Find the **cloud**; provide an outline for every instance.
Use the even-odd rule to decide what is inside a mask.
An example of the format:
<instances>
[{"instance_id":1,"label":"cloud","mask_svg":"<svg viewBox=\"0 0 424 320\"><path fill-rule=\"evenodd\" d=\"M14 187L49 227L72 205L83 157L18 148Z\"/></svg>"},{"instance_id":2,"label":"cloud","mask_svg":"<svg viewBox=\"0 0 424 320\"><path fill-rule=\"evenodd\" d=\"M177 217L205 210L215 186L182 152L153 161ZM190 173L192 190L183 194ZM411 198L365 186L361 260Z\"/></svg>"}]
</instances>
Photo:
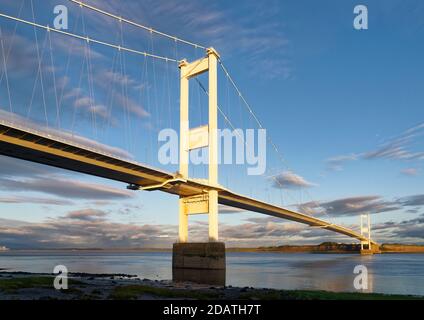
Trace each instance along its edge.
<instances>
[{"instance_id":1,"label":"cloud","mask_svg":"<svg viewBox=\"0 0 424 320\"><path fill-rule=\"evenodd\" d=\"M11 228L16 228L24 226L31 224L29 223L24 221L8 219L0 218L0 226Z\"/></svg>"},{"instance_id":2,"label":"cloud","mask_svg":"<svg viewBox=\"0 0 424 320\"><path fill-rule=\"evenodd\" d=\"M327 159L326 161L327 167L328 170L333 171L339 171L343 170L343 168L344 164L350 161L354 161L358 159L358 155L352 154L351 155L347 155L339 156Z\"/></svg>"},{"instance_id":3,"label":"cloud","mask_svg":"<svg viewBox=\"0 0 424 320\"><path fill-rule=\"evenodd\" d=\"M41 198L26 196L0 196L0 203L17 204L35 204L56 205L71 205L74 203L73 202L66 200L61 199L45 198Z\"/></svg>"},{"instance_id":4,"label":"cloud","mask_svg":"<svg viewBox=\"0 0 424 320\"><path fill-rule=\"evenodd\" d=\"M364 213L368 213L373 214L398 210L401 209L401 205L396 202L390 202L384 201L380 196L360 196L356 197L352 197L339 199L327 202L310 202L302 204L297 207L299 211L307 214L320 216L327 214L336 217L340 217L353 216Z\"/></svg>"},{"instance_id":5,"label":"cloud","mask_svg":"<svg viewBox=\"0 0 424 320\"><path fill-rule=\"evenodd\" d=\"M414 213L419 212L419 208L424 205L424 194L418 194L420 195L415 195L403 197L390 201L385 201L382 197L374 195L343 198L325 202L309 202L301 204L297 206L298 211L306 214L320 216L327 214L336 217L342 217L353 216L364 213L374 214L399 210L405 210L405 212ZM408 207L416 207L412 209Z\"/></svg>"},{"instance_id":6,"label":"cloud","mask_svg":"<svg viewBox=\"0 0 424 320\"><path fill-rule=\"evenodd\" d=\"M116 223L105 220L106 212L95 210L86 209L81 211L74 211L63 217L56 219L50 219L40 223L19 223L2 219L0 226L0 242L8 247L13 249L22 248L28 249L47 248L122 248L151 247L160 247L169 246L177 236L177 227L168 225L140 225Z\"/></svg>"},{"instance_id":7,"label":"cloud","mask_svg":"<svg viewBox=\"0 0 424 320\"><path fill-rule=\"evenodd\" d=\"M249 246L253 247L264 246L275 246L283 244L290 244L320 243L326 241L346 241L347 238L325 230L312 228L296 223L278 223L268 222L266 223L248 223L236 225L220 225L220 237L226 242L228 246Z\"/></svg>"},{"instance_id":8,"label":"cloud","mask_svg":"<svg viewBox=\"0 0 424 320\"><path fill-rule=\"evenodd\" d=\"M424 206L424 194L419 194L421 195L416 195L400 198L397 202L404 206Z\"/></svg>"},{"instance_id":9,"label":"cloud","mask_svg":"<svg viewBox=\"0 0 424 320\"><path fill-rule=\"evenodd\" d=\"M145 118L150 117L150 115L143 107L138 104L133 100L127 96L122 95L121 93L115 92L114 94L114 98L117 105L118 105L122 108L127 110L133 114L141 118Z\"/></svg>"},{"instance_id":10,"label":"cloud","mask_svg":"<svg viewBox=\"0 0 424 320\"><path fill-rule=\"evenodd\" d=\"M8 72L17 76L21 76L26 75L31 72L36 72L38 65L37 55L35 49L35 45L33 41L22 36L18 34L13 35L7 31L2 31L2 40L3 44L6 54L6 63ZM2 62L0 65L0 69L2 72L2 77L3 79L4 65ZM47 67L43 64L41 64L42 70L46 71Z\"/></svg>"},{"instance_id":11,"label":"cloud","mask_svg":"<svg viewBox=\"0 0 424 320\"><path fill-rule=\"evenodd\" d=\"M103 82L109 83L113 82L112 83L129 86L137 86L137 81L133 79L129 76L128 75L124 75L120 73L107 70L108 71L103 71L98 79L103 79Z\"/></svg>"},{"instance_id":12,"label":"cloud","mask_svg":"<svg viewBox=\"0 0 424 320\"><path fill-rule=\"evenodd\" d=\"M76 98L82 95L82 89L80 88L73 88L67 91L67 92L63 94L63 100L72 99Z\"/></svg>"},{"instance_id":13,"label":"cloud","mask_svg":"<svg viewBox=\"0 0 424 320\"><path fill-rule=\"evenodd\" d=\"M417 161L424 160L424 152L420 151L413 151L411 150L417 141L418 138L424 135L424 123L421 123L404 131L399 135L389 139L374 150L362 153L338 156L326 159L327 169L331 171L341 171L345 163L350 161L363 160L392 159L390 160ZM418 172L414 168L403 169L401 173L407 175L416 175Z\"/></svg>"},{"instance_id":14,"label":"cloud","mask_svg":"<svg viewBox=\"0 0 424 320\"><path fill-rule=\"evenodd\" d=\"M175 35L208 46L214 46L224 56L228 58L236 56L240 59L244 59L246 65L251 65L254 70L262 71L251 74L256 76L260 74L268 77L278 77L287 78L292 72L289 51L289 42L284 30L284 23L279 17L282 7L279 1L269 0L266 6L252 2L244 2L234 8L219 8L216 2L185 1L184 3L164 0L148 0L140 2L129 2L123 7L113 0L95 1L94 5L112 13L116 13L131 20L152 26L161 31ZM111 30L119 30L119 24L113 19L86 10L90 26L101 32L106 29ZM149 33L132 27L128 30L137 30L136 34L129 31L125 36L125 42L136 41L141 44L140 37L149 40ZM171 41L167 52L174 51L174 45ZM184 46L180 46L178 50L183 54ZM177 33L175 30L175 26L179 26ZM256 20L253 24L252 15Z\"/></svg>"},{"instance_id":15,"label":"cloud","mask_svg":"<svg viewBox=\"0 0 424 320\"><path fill-rule=\"evenodd\" d=\"M340 199L328 202L321 203L321 207L323 207L327 213L333 216L350 216L362 213L378 213L392 211L400 209L396 203L383 201L381 197L377 196L362 196L360 197L355 197Z\"/></svg>"},{"instance_id":16,"label":"cloud","mask_svg":"<svg viewBox=\"0 0 424 320\"><path fill-rule=\"evenodd\" d=\"M26 37L17 33L13 34L10 30L2 31L2 40L6 55L6 62L8 72L16 77L26 76L38 72L39 63L43 73L50 73L60 68L56 62L56 67L51 65L50 57L46 52L46 48L48 40L48 33L46 32L39 36L39 44L38 53L40 54L41 62L38 59L37 48L35 39ZM74 39L61 35L55 33L51 33L52 48L56 51L54 56L61 56L57 51L75 56L83 57L90 52L90 58L95 59L103 57L100 53L91 48L85 47L86 45L83 41ZM0 63L0 69L2 72L1 78L3 78L3 63Z\"/></svg>"},{"instance_id":17,"label":"cloud","mask_svg":"<svg viewBox=\"0 0 424 320\"><path fill-rule=\"evenodd\" d=\"M12 220L0 219L0 242L4 245L13 249L22 248L26 249L49 248L126 248L149 247L170 247L176 241L178 229L176 225L165 224L151 225L147 224L141 225L126 223L118 223L107 220L110 211L87 208L82 210L72 211L61 217L48 219L40 223L30 223ZM297 244L307 242L321 242L325 240L333 240L341 237L324 230L310 229L300 224L282 221L266 216L264 220L257 220L253 218L245 223L232 225L220 223L220 238L230 246L259 246L274 245L291 242ZM208 226L206 222L195 222L190 225L190 241L206 241Z\"/></svg>"},{"instance_id":18,"label":"cloud","mask_svg":"<svg viewBox=\"0 0 424 320\"><path fill-rule=\"evenodd\" d=\"M312 202L308 202L300 204L296 206L298 211L301 213L308 214L306 215L320 216L325 214L325 208L322 207L320 203L321 202L315 201L310 201Z\"/></svg>"},{"instance_id":19,"label":"cloud","mask_svg":"<svg viewBox=\"0 0 424 320\"><path fill-rule=\"evenodd\" d=\"M302 177L290 171L286 171L274 177L273 177L272 181L274 182L273 186L276 188L284 189L288 189L307 188L315 186L316 185L312 183L307 181Z\"/></svg>"},{"instance_id":20,"label":"cloud","mask_svg":"<svg viewBox=\"0 0 424 320\"><path fill-rule=\"evenodd\" d=\"M100 59L105 57L102 54L95 50L92 45L87 45L86 41L81 41L80 39L76 39L64 36L56 33L52 33L53 35L51 38L52 43L52 47L72 56L85 57L92 59Z\"/></svg>"},{"instance_id":21,"label":"cloud","mask_svg":"<svg viewBox=\"0 0 424 320\"><path fill-rule=\"evenodd\" d=\"M147 118L151 116L143 107L132 98L132 95L134 95L147 86L144 82L141 84L134 79L127 75L109 70L98 68L92 75L94 83L106 93L106 97L110 94L110 103L140 118ZM73 99L73 104L75 108L85 108L88 112L93 112L105 119L111 121L116 122L111 113L105 105L84 94L82 88L73 88L68 90L68 92L64 94L64 98L69 99ZM116 88L110 92L111 88ZM126 90L122 90L125 86Z\"/></svg>"},{"instance_id":22,"label":"cloud","mask_svg":"<svg viewBox=\"0 0 424 320\"><path fill-rule=\"evenodd\" d=\"M406 168L401 170L401 174L408 176L417 176L419 174L419 170L416 168Z\"/></svg>"},{"instance_id":23,"label":"cloud","mask_svg":"<svg viewBox=\"0 0 424 320\"><path fill-rule=\"evenodd\" d=\"M219 205L219 206L218 210L220 214L224 214L241 213L246 212L246 210L241 209L227 206L223 205Z\"/></svg>"},{"instance_id":24,"label":"cloud","mask_svg":"<svg viewBox=\"0 0 424 320\"><path fill-rule=\"evenodd\" d=\"M106 211L91 209L86 209L82 210L79 210L70 212L63 218L69 219L86 221L103 220L103 219L108 213L104 212Z\"/></svg>"},{"instance_id":25,"label":"cloud","mask_svg":"<svg viewBox=\"0 0 424 320\"><path fill-rule=\"evenodd\" d=\"M87 114L92 115L98 116L103 119L114 125L116 125L116 119L113 118L110 113L106 106L100 104L96 104L96 102L92 98L85 96L81 97L78 97L74 102L74 107L78 109L83 109Z\"/></svg>"},{"instance_id":26,"label":"cloud","mask_svg":"<svg viewBox=\"0 0 424 320\"><path fill-rule=\"evenodd\" d=\"M384 159L407 160L424 160L424 152L410 152L405 150L406 142L395 141L384 145L380 148L374 151L369 152L364 155L364 159L368 160L379 159Z\"/></svg>"},{"instance_id":27,"label":"cloud","mask_svg":"<svg viewBox=\"0 0 424 320\"><path fill-rule=\"evenodd\" d=\"M91 98L87 97L83 97L79 98L74 101L74 105L76 108L87 107L91 106L94 102Z\"/></svg>"},{"instance_id":28,"label":"cloud","mask_svg":"<svg viewBox=\"0 0 424 320\"><path fill-rule=\"evenodd\" d=\"M38 176L49 173L53 173L57 170L52 167L51 169L45 166L35 163L27 161L17 159L0 155L0 177L31 177Z\"/></svg>"},{"instance_id":29,"label":"cloud","mask_svg":"<svg viewBox=\"0 0 424 320\"><path fill-rule=\"evenodd\" d=\"M409 150L411 145L414 141L414 139L424 134L424 123L418 125L407 130L400 135L396 137L391 139L385 143L379 148L373 151L368 152L364 154L363 158L368 160L373 159L386 159L409 160L424 160L424 152L414 152Z\"/></svg>"},{"instance_id":30,"label":"cloud","mask_svg":"<svg viewBox=\"0 0 424 320\"><path fill-rule=\"evenodd\" d=\"M30 223L16 220L0 219L0 242L4 245L13 249L22 248L28 249L45 248L119 248L160 247L170 247L177 238L178 226L167 224L152 225L148 224L142 225L112 222L107 220L110 211L91 209L72 211L61 217L50 219L40 223ZM281 220L271 217L257 218L253 217L246 219L246 223L236 224L229 224L221 223L219 227L221 240L226 242L228 246L254 247L263 246L273 246L285 244L301 244L320 243L326 241L351 242L352 240L344 236L321 229L308 227L297 223ZM395 242L407 242L423 240L424 214L415 218L397 223L391 221L373 225L374 236L378 241ZM190 225L190 241L206 241L208 226L207 222L195 222ZM347 226L353 228L356 226Z\"/></svg>"},{"instance_id":31,"label":"cloud","mask_svg":"<svg viewBox=\"0 0 424 320\"><path fill-rule=\"evenodd\" d=\"M104 89L108 90L110 88L106 87L111 83L112 83L119 88L120 85L122 90L122 88L126 87L128 91L132 88L132 89L137 91L140 90L140 84L129 76L117 72L113 72L109 70L104 70L102 71L98 71L94 76L94 80L98 85ZM141 118L146 118L151 116L144 108L131 98L130 94L124 95L121 90L114 90L112 96L114 101L116 105L125 110L130 112L135 115Z\"/></svg>"},{"instance_id":32,"label":"cloud","mask_svg":"<svg viewBox=\"0 0 424 320\"><path fill-rule=\"evenodd\" d=\"M66 171L51 167L45 166L30 162L3 156L0 156L0 189L9 192L34 192L43 193L69 199L105 200L120 199L129 199L135 195L127 190L123 190L108 186L70 179L61 175ZM64 200L45 199L41 198L19 197L11 197L3 198L4 201L19 203L23 203L64 204ZM106 146L103 148L101 144L94 143L104 150L114 151L114 149ZM88 142L90 140L82 138L76 140ZM119 149L115 150L120 153Z\"/></svg>"},{"instance_id":33,"label":"cloud","mask_svg":"<svg viewBox=\"0 0 424 320\"><path fill-rule=\"evenodd\" d=\"M395 243L424 243L424 214L422 214L417 217L399 222L388 221L388 222L378 224L373 226L374 233L374 237L380 241Z\"/></svg>"},{"instance_id":34,"label":"cloud","mask_svg":"<svg viewBox=\"0 0 424 320\"><path fill-rule=\"evenodd\" d=\"M70 199L104 200L105 199L130 199L134 194L126 190L122 190L108 186L57 177L41 177L39 178L21 179L13 180L4 178L0 179L0 189L5 191L30 192L28 191L44 193Z\"/></svg>"},{"instance_id":35,"label":"cloud","mask_svg":"<svg viewBox=\"0 0 424 320\"><path fill-rule=\"evenodd\" d=\"M254 223L260 224L273 223L287 223L287 220L275 217L268 216L266 217L257 217L244 219L244 221Z\"/></svg>"}]
</instances>

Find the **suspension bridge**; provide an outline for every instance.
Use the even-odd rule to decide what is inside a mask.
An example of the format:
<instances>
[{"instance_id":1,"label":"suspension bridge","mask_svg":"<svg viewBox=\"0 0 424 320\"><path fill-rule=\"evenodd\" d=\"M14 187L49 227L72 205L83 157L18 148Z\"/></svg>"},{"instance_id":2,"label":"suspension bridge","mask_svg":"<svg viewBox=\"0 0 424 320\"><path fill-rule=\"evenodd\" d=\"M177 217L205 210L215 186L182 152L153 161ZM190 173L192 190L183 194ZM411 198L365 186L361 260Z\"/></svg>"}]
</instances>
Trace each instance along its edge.
<instances>
[{"instance_id":1,"label":"suspension bridge","mask_svg":"<svg viewBox=\"0 0 424 320\"><path fill-rule=\"evenodd\" d=\"M188 237L188 219L189 215L207 214L209 222L209 244L219 242L218 221L218 204L275 217L338 233L356 240L370 252L378 249L378 244L370 237L370 226L361 228L361 232L315 217L309 214L296 211L248 196L243 195L221 185L218 178L218 118L220 114L233 130L233 124L218 103L218 68L222 70L226 78L250 116L259 128L264 128L252 108L223 63L218 52L214 49L179 38L79 1L68 0L80 8L116 21L121 25L125 24L156 36L200 50L205 53L200 57L192 61L171 57L150 51L131 48L123 43L108 42L88 35L57 29L37 22L34 17L33 21L0 12L0 18L36 30L45 30L51 47L51 34L80 41L86 46L97 46L109 48L117 51L162 62L178 70L179 87L179 171L171 172L118 156L94 144L80 143L73 136L47 126L43 129L26 124L24 117L14 115L11 98L7 60L8 56L2 38L3 64L2 80L5 79L8 91L10 108L7 116L0 117L0 154L46 165L83 173L125 183L130 190L158 191L179 196L179 238L174 250L174 267L191 268L190 263L194 263L199 267L200 262L189 262L190 250L211 251L210 247L191 248ZM199 82L202 75L208 77L208 87L200 86L207 95L208 123L202 126L203 144L199 145L192 141L193 128L190 128L189 114L190 96L189 89L191 80ZM200 148L208 148L207 178L202 179L189 176L189 156L191 151ZM40 52L37 46L38 64L37 78L42 78ZM280 155L277 145L268 137L268 141L275 152ZM91 68L88 54L87 71ZM95 116L96 110L92 104L91 110ZM93 83L88 76L88 84ZM93 93L89 98L94 99Z\"/></svg>"}]
</instances>

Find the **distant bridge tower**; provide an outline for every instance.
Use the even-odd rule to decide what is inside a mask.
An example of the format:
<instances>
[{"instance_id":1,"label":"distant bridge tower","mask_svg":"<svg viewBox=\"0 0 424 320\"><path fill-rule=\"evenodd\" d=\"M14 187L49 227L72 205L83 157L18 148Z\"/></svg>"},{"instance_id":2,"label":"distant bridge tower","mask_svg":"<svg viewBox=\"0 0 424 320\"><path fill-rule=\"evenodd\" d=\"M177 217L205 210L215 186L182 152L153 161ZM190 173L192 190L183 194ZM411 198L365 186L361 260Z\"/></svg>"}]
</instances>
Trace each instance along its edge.
<instances>
[{"instance_id":1,"label":"distant bridge tower","mask_svg":"<svg viewBox=\"0 0 424 320\"><path fill-rule=\"evenodd\" d=\"M368 241L361 240L361 252L365 250L372 250L371 245L371 226L370 215L368 214L361 214L360 219L360 232L362 236L367 237Z\"/></svg>"}]
</instances>

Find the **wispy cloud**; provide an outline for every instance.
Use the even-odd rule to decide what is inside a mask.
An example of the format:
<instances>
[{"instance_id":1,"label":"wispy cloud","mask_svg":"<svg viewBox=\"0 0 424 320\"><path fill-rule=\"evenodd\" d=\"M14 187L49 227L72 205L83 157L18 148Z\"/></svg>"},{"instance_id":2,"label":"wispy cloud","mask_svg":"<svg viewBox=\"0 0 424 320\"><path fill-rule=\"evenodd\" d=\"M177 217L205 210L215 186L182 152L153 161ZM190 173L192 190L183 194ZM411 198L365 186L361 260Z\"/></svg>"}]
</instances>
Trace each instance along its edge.
<instances>
[{"instance_id":1,"label":"wispy cloud","mask_svg":"<svg viewBox=\"0 0 424 320\"><path fill-rule=\"evenodd\" d=\"M61 205L59 206L67 205L71 205L74 203L72 202L64 199L44 198L35 197L29 196L0 196L0 203L15 204L34 204L55 205Z\"/></svg>"},{"instance_id":2,"label":"wispy cloud","mask_svg":"<svg viewBox=\"0 0 424 320\"><path fill-rule=\"evenodd\" d=\"M106 106L100 104L96 104L96 102L92 98L85 96L77 98L74 102L74 107L78 109L81 109L87 113L87 114L92 115L98 116L103 119L114 125L116 124L116 119L113 118L110 113Z\"/></svg>"},{"instance_id":3,"label":"wispy cloud","mask_svg":"<svg viewBox=\"0 0 424 320\"><path fill-rule=\"evenodd\" d=\"M5 191L26 192L30 191L34 192L43 193L65 198L72 199L100 200L103 199L129 199L134 195L126 190L122 190L104 185L103 185L56 177L41 177L39 178L13 180L4 178L0 179L0 189Z\"/></svg>"},{"instance_id":4,"label":"wispy cloud","mask_svg":"<svg viewBox=\"0 0 424 320\"><path fill-rule=\"evenodd\" d=\"M106 57L94 49L92 45L87 45L87 43L80 40L81 39L76 39L53 33L53 35L51 38L52 43L52 47L59 50L63 53L73 56L86 58L91 60L94 59L101 59Z\"/></svg>"},{"instance_id":5,"label":"wispy cloud","mask_svg":"<svg viewBox=\"0 0 424 320\"><path fill-rule=\"evenodd\" d=\"M339 171L343 169L343 166L346 162L360 160L369 160L386 159L408 161L420 161L424 160L424 151L413 151L413 147L420 141L423 141L417 138L424 136L424 123L421 123L404 131L399 135L387 140L374 150L357 154L343 155L330 158L326 160L327 168L333 171ZM416 175L416 172L410 169L405 169L402 173L409 175Z\"/></svg>"},{"instance_id":6,"label":"wispy cloud","mask_svg":"<svg viewBox=\"0 0 424 320\"><path fill-rule=\"evenodd\" d=\"M109 211L88 208L82 210L72 211L58 218L52 218L40 223L31 223L20 221L0 219L0 239L2 239L2 245L12 248L98 248L127 248L150 247L170 247L177 237L178 226L169 224L145 225L118 223L108 220ZM236 224L220 223L220 238L230 246L252 247L263 246L274 246L284 244L293 244L320 243L324 241L350 241L346 237L321 229L315 229L299 224L271 217L257 218L247 218L246 223ZM392 242L423 241L424 214L415 218L398 223L388 222L377 224L373 227L375 237L379 240L387 239ZM203 241L207 232L208 225L204 222L194 222L189 230L192 241ZM370 199L366 201L374 201Z\"/></svg>"},{"instance_id":7,"label":"wispy cloud","mask_svg":"<svg viewBox=\"0 0 424 320\"><path fill-rule=\"evenodd\" d=\"M396 203L385 201L379 196L362 196L358 197L355 197L340 199L328 202L321 203L320 207L324 208L326 213L330 214L332 216L349 216L356 215L362 213L379 213L392 211L397 210L400 208Z\"/></svg>"},{"instance_id":8,"label":"wispy cloud","mask_svg":"<svg viewBox=\"0 0 424 320\"><path fill-rule=\"evenodd\" d=\"M287 220L281 219L281 218L266 216L268 217L258 217L248 218L244 219L244 221L252 223L264 224L271 223L287 223Z\"/></svg>"},{"instance_id":9,"label":"wispy cloud","mask_svg":"<svg viewBox=\"0 0 424 320\"><path fill-rule=\"evenodd\" d=\"M53 167L47 169L47 167L36 163L26 161L4 156L0 156L0 177L33 177L57 173L58 170Z\"/></svg>"},{"instance_id":10,"label":"wispy cloud","mask_svg":"<svg viewBox=\"0 0 424 320\"><path fill-rule=\"evenodd\" d=\"M379 241L408 243L423 243L424 239L424 214L422 214L417 217L399 222L390 221L373 226L375 237L378 237Z\"/></svg>"},{"instance_id":11,"label":"wispy cloud","mask_svg":"<svg viewBox=\"0 0 424 320\"><path fill-rule=\"evenodd\" d=\"M401 174L408 176L417 176L419 173L419 169L415 168L406 168L401 170Z\"/></svg>"},{"instance_id":12,"label":"wispy cloud","mask_svg":"<svg viewBox=\"0 0 424 320\"><path fill-rule=\"evenodd\" d=\"M424 194L418 194L420 195L416 195L405 197L403 197L397 200L400 203L404 206L424 206Z\"/></svg>"},{"instance_id":13,"label":"wispy cloud","mask_svg":"<svg viewBox=\"0 0 424 320\"><path fill-rule=\"evenodd\" d=\"M63 218L68 219L87 221L104 220L104 218L109 214L106 212L101 210L91 209L82 209L84 210L79 210L70 212Z\"/></svg>"},{"instance_id":14,"label":"wispy cloud","mask_svg":"<svg viewBox=\"0 0 424 320\"><path fill-rule=\"evenodd\" d=\"M327 214L333 217L343 217L354 216L365 213L372 214L387 212L397 211L401 210L406 211L411 210L410 207L419 207L424 206L424 195L416 195L398 198L391 201L384 200L382 197L376 195L372 195L352 197L338 199L330 201L321 201L309 202L298 205L297 209L301 212L312 215L321 216ZM415 209L413 213L417 212Z\"/></svg>"},{"instance_id":15,"label":"wispy cloud","mask_svg":"<svg viewBox=\"0 0 424 320\"><path fill-rule=\"evenodd\" d=\"M195 1L175 2L164 0L149 0L141 2L130 2L124 6L119 5L116 1L108 0L106 1L93 1L93 4L103 9L153 27L162 31L208 46L213 46L223 54L224 61L234 57L245 60L246 64L250 64L253 76L253 69L260 72L254 72L255 76L260 75L273 78L277 77L288 78L292 73L293 68L290 59L288 36L284 32L284 22L278 17L282 9L279 1L269 0L266 6L252 1L244 1L233 8L221 7L213 2ZM90 25L99 31L106 27L118 29L118 24L112 19L90 12L86 12L90 19ZM148 33L136 28L138 36L149 37ZM136 39L131 34L125 34L128 42ZM174 50L172 42L167 53ZM251 23L254 15L256 23ZM176 25L180 26L176 32L175 28Z\"/></svg>"},{"instance_id":16,"label":"wispy cloud","mask_svg":"<svg viewBox=\"0 0 424 320\"><path fill-rule=\"evenodd\" d=\"M386 142L379 148L373 151L368 152L363 155L364 159L386 159L409 160L424 160L424 152L416 152L410 151L410 147L413 143L415 139L423 135L424 133L424 123L418 125L407 130L400 135Z\"/></svg>"},{"instance_id":17,"label":"wispy cloud","mask_svg":"<svg viewBox=\"0 0 424 320\"><path fill-rule=\"evenodd\" d=\"M273 181L273 185L275 188L286 189L290 189L307 188L315 186L316 185L310 182L309 182L302 177L290 171L285 171L278 175L273 177L271 181Z\"/></svg>"},{"instance_id":18,"label":"wispy cloud","mask_svg":"<svg viewBox=\"0 0 424 320\"><path fill-rule=\"evenodd\" d=\"M11 221L0 219L0 239L2 239L2 245L12 248L94 248L127 248L150 247L170 247L177 237L178 226L174 225L139 225L118 223L107 221L107 212L88 210L71 212L67 215L58 219L51 219L41 223L31 223ZM291 223L282 224L278 223L253 223L248 223L232 225L226 224L220 224L220 238L230 246L248 246L277 245L283 243L317 243L327 240L344 239L325 230L310 229L299 224ZM190 229L190 236L193 241L203 241L207 232L207 223L193 223Z\"/></svg>"},{"instance_id":19,"label":"wispy cloud","mask_svg":"<svg viewBox=\"0 0 424 320\"><path fill-rule=\"evenodd\" d=\"M145 84L139 82L127 75L109 70L98 70L94 75L93 80L99 87L105 90L111 90L110 84L111 84L118 89L112 91L112 103L121 109L134 115L141 118L147 118L151 115L146 111L144 107L134 100L133 95L146 88ZM125 94L122 91L123 88L127 88L124 90Z\"/></svg>"},{"instance_id":20,"label":"wispy cloud","mask_svg":"<svg viewBox=\"0 0 424 320\"><path fill-rule=\"evenodd\" d=\"M320 216L327 214L333 217L341 217L354 216L365 213L374 214L384 212L394 211L401 208L398 203L384 201L380 196L359 196L357 197L344 198L326 202L312 202L304 203L298 206L298 210L305 213Z\"/></svg>"},{"instance_id":21,"label":"wispy cloud","mask_svg":"<svg viewBox=\"0 0 424 320\"><path fill-rule=\"evenodd\" d=\"M15 222L10 223L3 218L0 228L0 239L2 239L2 244L12 248L70 248L74 247L85 248L114 248L149 247L169 245L171 243L166 236L170 236L174 240L176 237L177 230L176 226L162 225L140 225L116 223L105 220L108 213L103 211L88 209L87 210L74 211L63 217L47 220L41 223L24 223L18 224Z\"/></svg>"},{"instance_id":22,"label":"wispy cloud","mask_svg":"<svg viewBox=\"0 0 424 320\"><path fill-rule=\"evenodd\" d=\"M219 213L222 214L233 214L245 212L245 210L231 207L223 205L219 205Z\"/></svg>"},{"instance_id":23,"label":"wispy cloud","mask_svg":"<svg viewBox=\"0 0 424 320\"><path fill-rule=\"evenodd\" d=\"M350 161L354 161L358 159L358 155L352 154L351 155L347 155L339 156L327 159L326 161L327 167L328 170L333 171L339 171L343 170L344 164Z\"/></svg>"},{"instance_id":24,"label":"wispy cloud","mask_svg":"<svg viewBox=\"0 0 424 320\"><path fill-rule=\"evenodd\" d=\"M66 171L34 163L2 156L0 156L0 189L11 194L4 197L0 197L0 202L17 203L31 203L61 205L68 205L73 203L68 199L98 200L129 199L133 198L134 194L126 190L115 188L110 186L82 181L64 175ZM15 192L33 192L46 194L62 198L63 199L51 198L47 199L29 196L17 196Z\"/></svg>"}]
</instances>

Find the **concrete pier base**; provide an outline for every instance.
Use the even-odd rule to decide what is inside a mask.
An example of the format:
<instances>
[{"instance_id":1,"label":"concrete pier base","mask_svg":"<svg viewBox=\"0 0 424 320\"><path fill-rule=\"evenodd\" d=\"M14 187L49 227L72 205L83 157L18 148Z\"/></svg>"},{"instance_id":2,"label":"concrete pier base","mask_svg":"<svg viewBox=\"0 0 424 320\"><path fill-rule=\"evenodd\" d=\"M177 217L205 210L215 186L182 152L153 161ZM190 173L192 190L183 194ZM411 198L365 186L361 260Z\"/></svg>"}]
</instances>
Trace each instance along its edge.
<instances>
[{"instance_id":1,"label":"concrete pier base","mask_svg":"<svg viewBox=\"0 0 424 320\"><path fill-rule=\"evenodd\" d=\"M225 285L226 266L225 251L225 243L211 242L209 243L175 243L173 246L173 260L172 264L173 274L173 280L178 282L185 281L211 285Z\"/></svg>"},{"instance_id":2,"label":"concrete pier base","mask_svg":"<svg viewBox=\"0 0 424 320\"><path fill-rule=\"evenodd\" d=\"M372 245L371 248L368 248L360 249L360 254L363 255L367 255L380 254L381 252L380 247L377 245Z\"/></svg>"}]
</instances>

